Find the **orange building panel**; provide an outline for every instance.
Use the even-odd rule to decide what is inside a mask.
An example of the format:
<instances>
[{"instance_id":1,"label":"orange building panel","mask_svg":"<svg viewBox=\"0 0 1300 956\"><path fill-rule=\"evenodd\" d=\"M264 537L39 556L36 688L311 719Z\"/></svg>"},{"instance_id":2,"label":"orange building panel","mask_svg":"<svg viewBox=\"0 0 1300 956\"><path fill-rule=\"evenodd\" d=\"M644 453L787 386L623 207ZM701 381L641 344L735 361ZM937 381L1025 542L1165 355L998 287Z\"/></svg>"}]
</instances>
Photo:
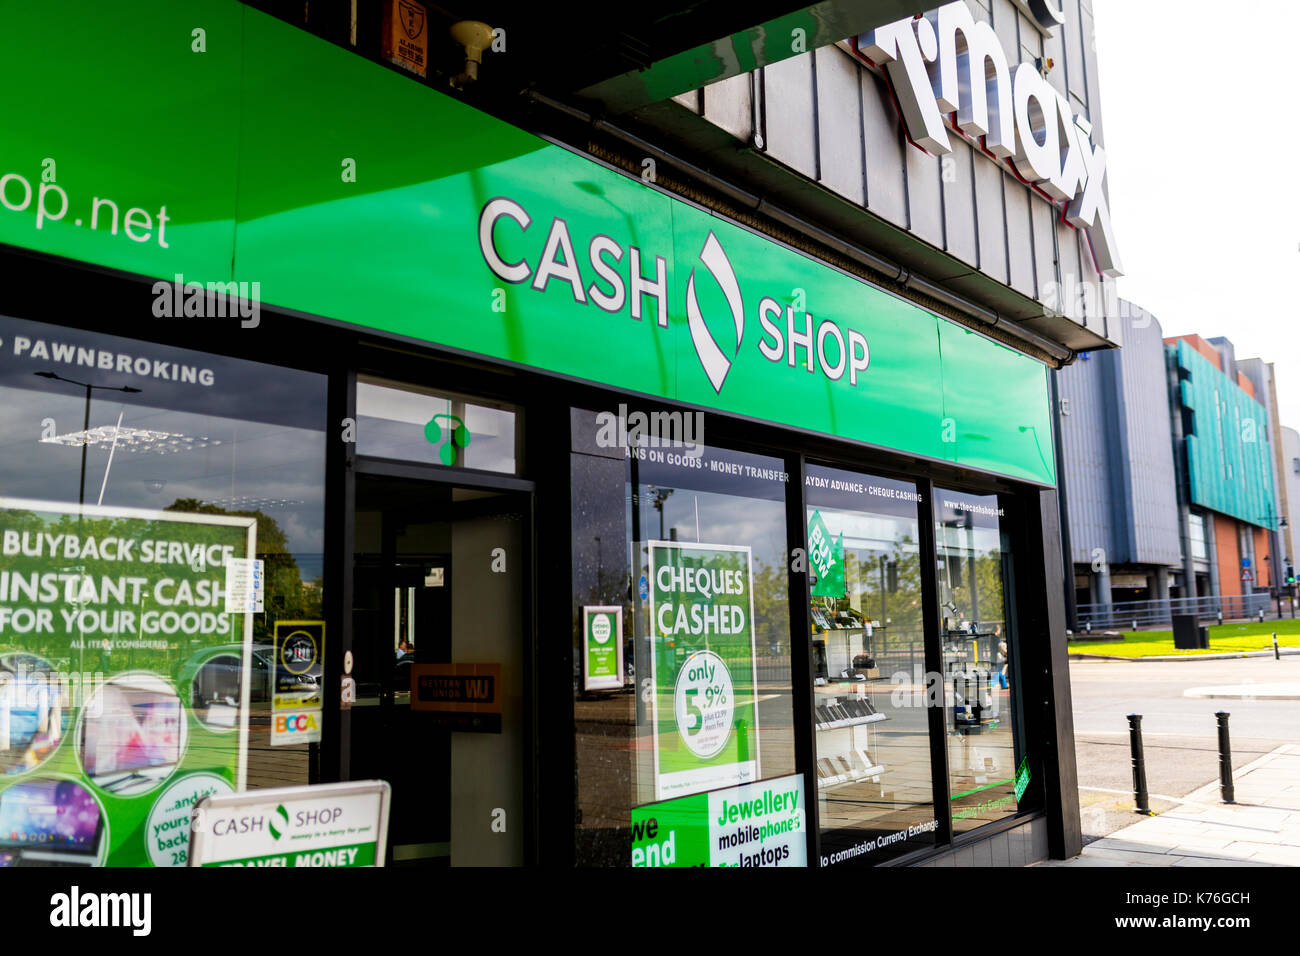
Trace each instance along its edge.
<instances>
[{"instance_id":1,"label":"orange building panel","mask_svg":"<svg viewBox=\"0 0 1300 956\"><path fill-rule=\"evenodd\" d=\"M1236 524L1233 519L1217 514L1213 514L1215 532L1216 556L1221 596L1234 596L1242 594L1240 577L1241 569Z\"/></svg>"},{"instance_id":2,"label":"orange building panel","mask_svg":"<svg viewBox=\"0 0 1300 956\"><path fill-rule=\"evenodd\" d=\"M1265 528L1253 527L1256 577L1256 583L1261 587L1273 587L1272 566L1276 559L1270 552L1270 536ZM1271 560L1265 561L1266 555Z\"/></svg>"},{"instance_id":3,"label":"orange building panel","mask_svg":"<svg viewBox=\"0 0 1300 956\"><path fill-rule=\"evenodd\" d=\"M1185 334L1185 335L1170 337L1163 340L1165 344L1174 344L1180 340L1185 341L1216 367L1222 370L1221 358L1217 350L1207 341L1197 334Z\"/></svg>"}]
</instances>

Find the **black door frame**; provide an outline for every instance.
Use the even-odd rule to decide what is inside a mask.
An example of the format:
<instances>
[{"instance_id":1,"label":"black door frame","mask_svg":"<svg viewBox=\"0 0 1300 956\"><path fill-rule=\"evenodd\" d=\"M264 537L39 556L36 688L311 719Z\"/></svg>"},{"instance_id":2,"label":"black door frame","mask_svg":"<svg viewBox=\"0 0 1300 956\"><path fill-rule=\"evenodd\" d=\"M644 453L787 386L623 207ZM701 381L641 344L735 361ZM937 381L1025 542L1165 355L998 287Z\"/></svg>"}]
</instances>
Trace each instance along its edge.
<instances>
[{"instance_id":1,"label":"black door frame","mask_svg":"<svg viewBox=\"0 0 1300 956\"><path fill-rule=\"evenodd\" d=\"M330 509L336 531L326 537L333 559L328 561L336 599L329 606L341 637L326 658L331 676L327 679L327 712L337 717L326 721L327 742L322 749L323 770L338 779L348 779L351 757L351 713L337 707L345 653L353 650L353 625L356 480L360 477L384 477L426 482L433 485L515 493L525 505L521 562L524 634L523 639L523 719L524 865L533 867L538 861L538 823L536 802L527 796L537 792L538 724L536 681L537 637L536 482L510 475L358 455L354 441L331 443L343 446L338 468L331 463L327 497L332 493ZM344 413L335 420L356 422L356 372L349 369L344 375L333 377L331 408ZM330 696L336 705L328 708Z\"/></svg>"}]
</instances>

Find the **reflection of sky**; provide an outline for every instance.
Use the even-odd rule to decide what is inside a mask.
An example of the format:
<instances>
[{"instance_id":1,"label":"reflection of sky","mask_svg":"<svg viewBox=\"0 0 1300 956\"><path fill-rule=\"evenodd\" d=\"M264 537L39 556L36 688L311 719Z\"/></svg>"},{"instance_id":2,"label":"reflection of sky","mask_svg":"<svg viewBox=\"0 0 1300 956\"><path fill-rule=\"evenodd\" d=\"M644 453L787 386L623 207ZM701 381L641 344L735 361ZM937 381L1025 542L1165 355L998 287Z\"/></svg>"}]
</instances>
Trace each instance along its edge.
<instances>
[{"instance_id":1,"label":"reflection of sky","mask_svg":"<svg viewBox=\"0 0 1300 956\"><path fill-rule=\"evenodd\" d=\"M917 550L918 526L916 521L887 516L838 511L824 508L809 508L809 519L814 512L819 512L833 538L843 534L845 547L850 549L892 553L896 550L905 553L911 553ZM910 543L903 544L904 538Z\"/></svg>"},{"instance_id":2,"label":"reflection of sky","mask_svg":"<svg viewBox=\"0 0 1300 956\"><path fill-rule=\"evenodd\" d=\"M86 457L85 500L94 505L104 485L104 506L163 509L179 499L217 500L221 506L237 511L239 505L220 504L220 499L244 497L290 501L288 505L262 504L253 506L278 522L301 565L319 565L323 547L324 433L303 428L230 419L211 415L124 404L96 397L91 402L90 427L117 425L120 412L122 426L174 433L211 440L207 447L172 452L115 450L110 464L110 442L89 446ZM85 397L8 388L0 390L0 403L6 411L0 419L0 491L4 496L72 503L78 501L82 448L40 441L44 420L52 418L56 435L82 431Z\"/></svg>"},{"instance_id":3,"label":"reflection of sky","mask_svg":"<svg viewBox=\"0 0 1300 956\"><path fill-rule=\"evenodd\" d=\"M784 504L780 502L685 490L679 490L666 500L664 515L664 537L669 538L672 529L676 529L678 541L751 546L756 563L759 559L770 564L783 564L785 551L785 527ZM642 500L642 536L647 539L659 535L659 514L652 504Z\"/></svg>"},{"instance_id":4,"label":"reflection of sky","mask_svg":"<svg viewBox=\"0 0 1300 956\"><path fill-rule=\"evenodd\" d=\"M320 573L323 533L324 433L311 427L324 425L326 379L323 375L87 331L0 316L0 495L66 503L79 501L82 448L39 441L44 434L67 435L82 431L86 412L85 389L69 382L37 378L35 372L49 372L97 386L138 388L138 393L94 391L90 405L90 428L121 426L209 439L207 447L170 452L115 450L109 467L109 442L86 448L85 502L96 503L107 472L103 505L161 510L181 498L208 500L226 510L260 510L279 524L306 580ZM211 386L154 376L154 368L176 364L212 373ZM75 348L114 356L113 369L77 363ZM292 503L231 504L228 499L242 497Z\"/></svg>"},{"instance_id":5,"label":"reflection of sky","mask_svg":"<svg viewBox=\"0 0 1300 956\"><path fill-rule=\"evenodd\" d=\"M507 473L515 472L515 415L511 411L463 402L454 402L447 397L358 382L357 387L358 453L371 456L437 464L444 464L439 454L455 426L452 418L458 411L469 434L469 445L458 452L457 464L463 467ZM436 415L442 438L436 445L426 438L425 427Z\"/></svg>"}]
</instances>

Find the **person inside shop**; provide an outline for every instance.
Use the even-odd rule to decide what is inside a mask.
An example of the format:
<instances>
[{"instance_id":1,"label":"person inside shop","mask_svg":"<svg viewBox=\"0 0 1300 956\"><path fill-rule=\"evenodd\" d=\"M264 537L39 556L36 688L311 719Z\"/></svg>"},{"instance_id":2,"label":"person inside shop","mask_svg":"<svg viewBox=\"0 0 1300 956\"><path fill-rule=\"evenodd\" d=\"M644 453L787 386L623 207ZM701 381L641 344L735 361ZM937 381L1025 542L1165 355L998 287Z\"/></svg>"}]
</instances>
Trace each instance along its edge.
<instances>
[{"instance_id":1,"label":"person inside shop","mask_svg":"<svg viewBox=\"0 0 1300 956\"><path fill-rule=\"evenodd\" d=\"M404 639L398 643L396 657L397 661L400 661L411 655L411 649L409 643Z\"/></svg>"}]
</instances>

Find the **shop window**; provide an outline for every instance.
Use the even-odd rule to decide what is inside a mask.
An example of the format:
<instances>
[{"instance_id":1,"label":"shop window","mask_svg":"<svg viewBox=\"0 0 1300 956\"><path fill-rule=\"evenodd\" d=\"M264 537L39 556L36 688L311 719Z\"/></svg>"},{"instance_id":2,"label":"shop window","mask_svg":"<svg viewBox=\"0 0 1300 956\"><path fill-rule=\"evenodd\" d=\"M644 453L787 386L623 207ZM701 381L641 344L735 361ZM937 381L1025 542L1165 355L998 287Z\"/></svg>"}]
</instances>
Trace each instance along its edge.
<instances>
[{"instance_id":1,"label":"shop window","mask_svg":"<svg viewBox=\"0 0 1300 956\"><path fill-rule=\"evenodd\" d=\"M997 495L980 495L935 488L934 513L938 571L949 788L953 833L958 834L1015 814L1031 773L1018 739L1019 703L1016 664L1016 640L1010 608L1011 558L1003 511Z\"/></svg>"},{"instance_id":2,"label":"shop window","mask_svg":"<svg viewBox=\"0 0 1300 956\"><path fill-rule=\"evenodd\" d=\"M826 862L878 862L934 844L936 837L924 660L923 583L919 544L919 493L911 483L809 465L805 477L811 598L816 772L822 859Z\"/></svg>"},{"instance_id":3,"label":"shop window","mask_svg":"<svg viewBox=\"0 0 1300 956\"><path fill-rule=\"evenodd\" d=\"M802 775L795 775L786 502L789 481L781 459L712 447L620 447L601 439L601 414L573 411L573 550L577 815L576 856L580 865L805 864L807 816ZM623 672L609 681L607 642L622 632Z\"/></svg>"},{"instance_id":4,"label":"shop window","mask_svg":"<svg viewBox=\"0 0 1300 956\"><path fill-rule=\"evenodd\" d=\"M519 462L516 414L510 407L441 391L391 383L359 376L356 395L357 425L357 450L360 455L511 474L517 473Z\"/></svg>"},{"instance_id":5,"label":"shop window","mask_svg":"<svg viewBox=\"0 0 1300 956\"><path fill-rule=\"evenodd\" d=\"M321 724L325 376L0 316L0 804L0 864L105 863L112 865L184 865L189 804L206 793L309 782Z\"/></svg>"}]
</instances>

